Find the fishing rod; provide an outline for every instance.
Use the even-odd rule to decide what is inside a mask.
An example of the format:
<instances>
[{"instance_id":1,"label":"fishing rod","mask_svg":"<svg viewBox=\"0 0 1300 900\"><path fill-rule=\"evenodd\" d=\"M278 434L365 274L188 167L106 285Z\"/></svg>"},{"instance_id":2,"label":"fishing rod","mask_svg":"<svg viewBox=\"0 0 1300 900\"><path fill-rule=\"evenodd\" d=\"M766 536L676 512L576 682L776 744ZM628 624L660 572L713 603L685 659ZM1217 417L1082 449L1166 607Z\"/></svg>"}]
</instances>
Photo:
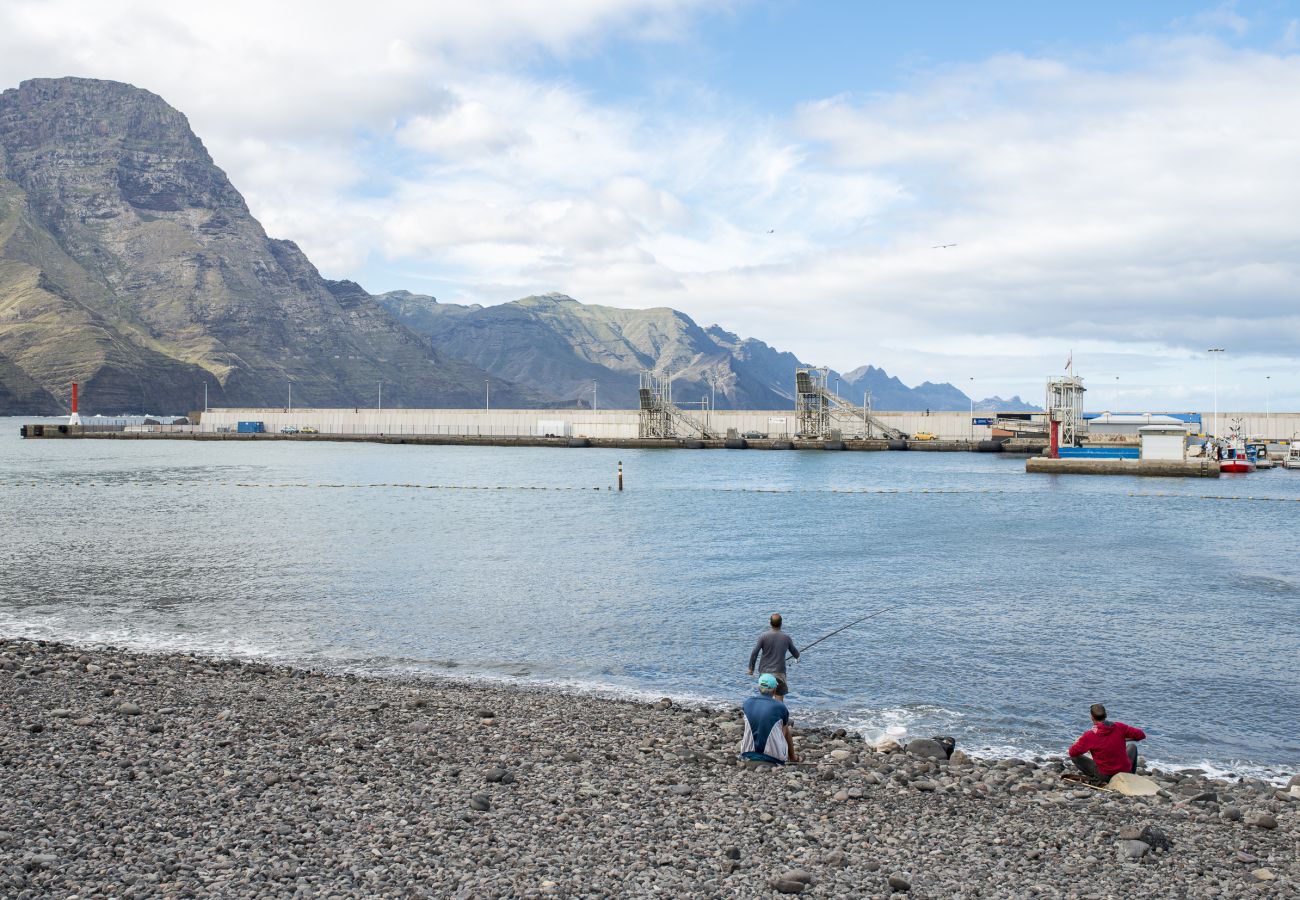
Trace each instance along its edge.
<instances>
[{"instance_id":1,"label":"fishing rod","mask_svg":"<svg viewBox=\"0 0 1300 900\"><path fill-rule=\"evenodd\" d=\"M829 638L834 636L847 629L884 613L896 609L900 608L905 604L898 604L875 611L852 622L851 622L823 636L805 647L802 652L805 653L813 647ZM797 657L787 656L787 660Z\"/></svg>"}]
</instances>

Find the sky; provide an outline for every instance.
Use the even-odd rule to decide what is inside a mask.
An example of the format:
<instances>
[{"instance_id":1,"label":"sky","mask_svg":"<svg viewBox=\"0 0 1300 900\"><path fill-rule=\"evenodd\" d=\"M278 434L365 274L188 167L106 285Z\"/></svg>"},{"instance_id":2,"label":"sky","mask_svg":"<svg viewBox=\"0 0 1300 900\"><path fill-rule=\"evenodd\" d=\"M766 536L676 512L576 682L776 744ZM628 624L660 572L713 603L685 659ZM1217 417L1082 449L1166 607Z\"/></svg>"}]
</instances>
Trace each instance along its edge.
<instances>
[{"instance_id":1,"label":"sky","mask_svg":"<svg viewBox=\"0 0 1300 900\"><path fill-rule=\"evenodd\" d=\"M910 383L945 380L979 397L1016 394L1041 404L1044 381L1072 359L1096 409L1187 410L1220 409L1300 408L1300 0L1215 3L797 2L791 0L477 0L473 3L315 2L180 4L165 0L7 0L0 4L0 88L31 78L76 75L125 81L155 92L182 111L272 236L296 240L326 277L354 279L373 292L403 288L451 302L493 304L554 290L586 302L638 308L667 306L844 372L871 362Z\"/></svg>"}]
</instances>

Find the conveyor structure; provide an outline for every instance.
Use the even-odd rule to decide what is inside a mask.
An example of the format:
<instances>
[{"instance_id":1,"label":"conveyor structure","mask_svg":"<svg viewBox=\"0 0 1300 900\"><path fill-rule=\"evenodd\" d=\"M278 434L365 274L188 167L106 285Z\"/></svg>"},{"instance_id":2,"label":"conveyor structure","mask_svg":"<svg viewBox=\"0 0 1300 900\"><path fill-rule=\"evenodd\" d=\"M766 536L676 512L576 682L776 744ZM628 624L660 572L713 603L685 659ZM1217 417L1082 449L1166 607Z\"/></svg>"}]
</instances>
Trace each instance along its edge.
<instances>
[{"instance_id":1,"label":"conveyor structure","mask_svg":"<svg viewBox=\"0 0 1300 900\"><path fill-rule=\"evenodd\" d=\"M641 372L639 394L640 403L639 420L639 437L667 439L691 437L708 438L713 436L704 424L685 413L674 404L672 397L672 379L668 376L659 376L648 370Z\"/></svg>"},{"instance_id":2,"label":"conveyor structure","mask_svg":"<svg viewBox=\"0 0 1300 900\"><path fill-rule=\"evenodd\" d=\"M907 437L902 431L887 425L870 414L869 410L848 401L829 390L827 384L829 371L828 367L799 367L795 371L796 391L796 412L798 423L798 433L801 437L825 440L830 439L834 430L844 434L860 434L867 439L879 435L890 440L901 440Z\"/></svg>"}]
</instances>

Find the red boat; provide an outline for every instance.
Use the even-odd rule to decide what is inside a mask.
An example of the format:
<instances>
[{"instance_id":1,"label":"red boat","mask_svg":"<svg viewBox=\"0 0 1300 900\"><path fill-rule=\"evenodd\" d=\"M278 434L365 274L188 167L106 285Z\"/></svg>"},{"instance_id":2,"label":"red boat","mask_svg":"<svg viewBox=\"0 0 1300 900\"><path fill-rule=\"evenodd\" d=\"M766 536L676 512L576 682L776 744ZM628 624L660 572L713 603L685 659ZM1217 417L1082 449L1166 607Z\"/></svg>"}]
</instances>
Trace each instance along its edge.
<instances>
[{"instance_id":1,"label":"red boat","mask_svg":"<svg viewBox=\"0 0 1300 900\"><path fill-rule=\"evenodd\" d=\"M1256 468L1255 460L1250 456L1244 443L1236 441L1232 441L1219 450L1219 467L1221 473L1243 473L1254 472Z\"/></svg>"}]
</instances>

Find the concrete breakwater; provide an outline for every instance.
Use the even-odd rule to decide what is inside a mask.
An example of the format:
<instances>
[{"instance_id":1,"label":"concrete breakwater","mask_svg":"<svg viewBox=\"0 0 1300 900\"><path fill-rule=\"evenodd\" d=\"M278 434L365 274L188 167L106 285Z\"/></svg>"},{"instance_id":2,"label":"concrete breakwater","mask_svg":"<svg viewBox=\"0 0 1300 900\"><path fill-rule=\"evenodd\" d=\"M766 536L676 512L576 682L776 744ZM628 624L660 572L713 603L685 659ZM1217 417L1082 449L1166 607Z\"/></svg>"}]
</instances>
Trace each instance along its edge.
<instances>
[{"instance_id":1,"label":"concrete breakwater","mask_svg":"<svg viewBox=\"0 0 1300 900\"><path fill-rule=\"evenodd\" d=\"M891 441L875 439L829 441L779 438L683 439L561 437L518 435L414 434L264 433L212 432L183 427L162 426L165 430L98 430L77 425L22 425L22 437L36 439L215 441L315 441L443 446L471 446L644 449L681 449L696 450L719 449L865 451L904 450L939 452L999 452L1004 446L995 441L930 440Z\"/></svg>"},{"instance_id":2,"label":"concrete breakwater","mask_svg":"<svg viewBox=\"0 0 1300 900\"><path fill-rule=\"evenodd\" d=\"M1125 797L1065 782L1061 758L981 760L960 752L943 759L921 747L879 753L843 730L799 731L799 707L792 707L802 765L764 771L745 768L735 759L741 723L737 709L684 708L670 700L635 702L448 681L365 678L187 655L151 655L0 638L0 711L7 737L0 752L7 790L0 807L0 893L9 896L407 896L615 896L770 897L779 892L841 897L1132 896L1159 898L1293 894L1300 870L1296 847L1300 810L1294 791L1257 780L1216 781L1195 770L1149 772L1161 789L1156 797Z\"/></svg>"},{"instance_id":3,"label":"concrete breakwater","mask_svg":"<svg viewBox=\"0 0 1300 900\"><path fill-rule=\"evenodd\" d=\"M1105 475L1130 475L1164 477L1220 477L1220 470L1217 460L1198 458L1183 460L1098 459L1032 457L1026 461L1026 471L1031 473Z\"/></svg>"}]
</instances>

